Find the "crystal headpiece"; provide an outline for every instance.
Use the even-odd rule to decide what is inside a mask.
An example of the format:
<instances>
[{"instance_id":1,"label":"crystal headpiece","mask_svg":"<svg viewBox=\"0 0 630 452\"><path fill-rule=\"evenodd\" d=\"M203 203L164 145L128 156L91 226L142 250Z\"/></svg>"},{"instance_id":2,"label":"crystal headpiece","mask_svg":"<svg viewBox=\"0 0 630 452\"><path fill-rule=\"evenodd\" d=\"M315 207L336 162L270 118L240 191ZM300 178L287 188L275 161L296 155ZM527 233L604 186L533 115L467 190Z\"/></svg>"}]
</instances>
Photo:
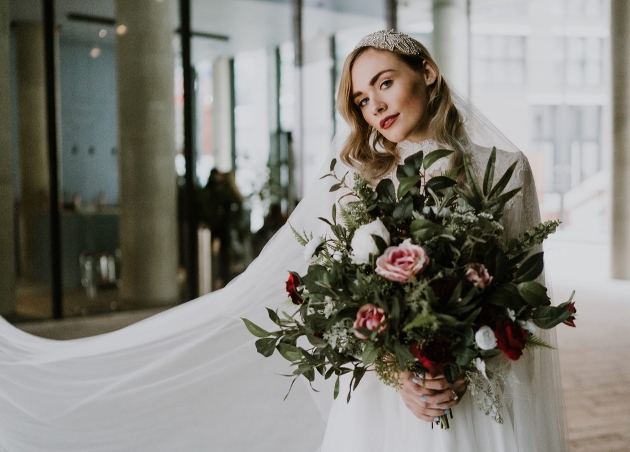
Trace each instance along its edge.
<instances>
[{"instance_id":1,"label":"crystal headpiece","mask_svg":"<svg viewBox=\"0 0 630 452\"><path fill-rule=\"evenodd\" d=\"M395 50L404 54L411 55L418 55L422 54L422 49L416 40L403 33L391 29L389 30L381 30L368 35L361 39L361 41L356 45L355 49L363 47L372 47L385 50L393 51Z\"/></svg>"}]
</instances>

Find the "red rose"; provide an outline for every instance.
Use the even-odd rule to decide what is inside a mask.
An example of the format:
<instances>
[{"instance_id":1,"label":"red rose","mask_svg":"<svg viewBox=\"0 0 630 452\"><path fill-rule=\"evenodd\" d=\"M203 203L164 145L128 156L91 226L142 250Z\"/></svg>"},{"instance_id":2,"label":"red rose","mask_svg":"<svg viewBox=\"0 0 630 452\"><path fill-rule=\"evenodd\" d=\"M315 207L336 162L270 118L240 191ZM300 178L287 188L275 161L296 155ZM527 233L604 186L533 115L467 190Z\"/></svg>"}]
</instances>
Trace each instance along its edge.
<instances>
[{"instance_id":1,"label":"red rose","mask_svg":"<svg viewBox=\"0 0 630 452\"><path fill-rule=\"evenodd\" d=\"M430 342L426 343L421 347L419 347L417 342L411 345L410 350L415 357L421 362L423 366L433 377L442 374L444 367L453 361L451 350L451 341L445 336L441 335L436 337Z\"/></svg>"},{"instance_id":2,"label":"red rose","mask_svg":"<svg viewBox=\"0 0 630 452\"><path fill-rule=\"evenodd\" d=\"M524 348L527 335L526 331L521 326L509 319L503 319L498 322L494 331L497 341L498 348L504 352L510 360L518 360L522 353Z\"/></svg>"},{"instance_id":3,"label":"red rose","mask_svg":"<svg viewBox=\"0 0 630 452\"><path fill-rule=\"evenodd\" d=\"M563 323L569 326L574 327L576 326L574 322L575 322L575 316L571 316L566 319ZM568 311L575 314L577 311L575 307L575 302L572 302L567 305L564 308Z\"/></svg>"},{"instance_id":4,"label":"red rose","mask_svg":"<svg viewBox=\"0 0 630 452\"><path fill-rule=\"evenodd\" d=\"M299 293L297 288L300 284L300 280L298 275L294 272L290 272L288 278L286 282L286 290L288 294L291 298L294 304L299 305L303 303L303 299Z\"/></svg>"}]
</instances>

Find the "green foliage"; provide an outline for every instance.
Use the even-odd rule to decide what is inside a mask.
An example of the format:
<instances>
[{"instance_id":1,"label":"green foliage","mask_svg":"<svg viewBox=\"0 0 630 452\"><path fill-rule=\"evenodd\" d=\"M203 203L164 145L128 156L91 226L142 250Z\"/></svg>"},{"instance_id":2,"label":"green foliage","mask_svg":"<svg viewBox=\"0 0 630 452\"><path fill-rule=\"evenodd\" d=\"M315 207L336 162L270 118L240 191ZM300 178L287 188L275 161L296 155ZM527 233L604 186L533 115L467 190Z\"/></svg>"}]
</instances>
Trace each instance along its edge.
<instances>
[{"instance_id":1,"label":"green foliage","mask_svg":"<svg viewBox=\"0 0 630 452\"><path fill-rule=\"evenodd\" d=\"M277 329L269 331L243 318L247 330L256 337L256 348L263 356L270 356L276 351L291 364L293 379L302 376L312 383L317 373L325 379L335 378L333 397L337 397L340 390L340 376L351 373L347 400L368 371L374 371L385 384L398 388L400 371L427 372L414 354L440 337L446 345L447 364L442 370L450 381L465 373L478 400L478 407L498 421L501 402L497 385L510 381L501 369L488 369L488 380L475 367L480 359L485 362L502 353L499 349L479 350L474 336L481 323L494 329L498 321L507 319L531 321L541 328L552 328L573 315L567 308L571 300L559 306L551 306L546 287L535 281L544 269L543 253L529 253L559 226L560 222L547 222L528 229L515 240L505 243L503 227L499 222L507 203L520 189L505 192L515 168L515 163L495 182L496 152L493 148L482 180L477 182L471 162L464 156L465 184L457 184L458 171L450 170L439 176L427 178L425 170L438 160L453 153L449 150L437 150L425 155L421 152L408 157L397 168L398 187L389 179L383 179L375 187L357 173L351 182L346 174L339 178L335 173L336 159L330 165L331 190L342 193L339 205L332 206L330 219L320 218L327 226L326 238L314 253L314 259L303 274L295 274L299 302L290 313L268 309L268 317ZM404 282L391 281L375 272L375 260L389 246L397 246L407 239L423 248L430 258L422 272ZM380 219L390 234L389 244L378 234L371 235L378 252L366 263L353 263L352 239L358 228L376 219ZM359 310L369 303L384 316L375 330L353 326ZM466 275L481 265L493 279L482 284ZM527 348L550 346L529 332L526 343ZM305 245L314 237L305 231L300 233L290 225L299 244Z\"/></svg>"}]
</instances>

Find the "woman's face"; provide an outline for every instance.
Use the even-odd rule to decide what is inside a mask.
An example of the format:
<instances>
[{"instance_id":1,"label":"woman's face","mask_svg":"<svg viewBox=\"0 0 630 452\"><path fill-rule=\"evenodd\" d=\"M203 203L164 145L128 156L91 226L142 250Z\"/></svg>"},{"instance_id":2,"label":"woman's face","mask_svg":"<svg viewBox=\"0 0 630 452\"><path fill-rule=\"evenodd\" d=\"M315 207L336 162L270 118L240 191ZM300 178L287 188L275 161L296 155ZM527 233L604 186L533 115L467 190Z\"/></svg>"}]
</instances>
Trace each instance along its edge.
<instances>
[{"instance_id":1,"label":"woman's face","mask_svg":"<svg viewBox=\"0 0 630 452\"><path fill-rule=\"evenodd\" d=\"M427 87L436 82L436 73L430 65L425 63L423 73L417 72L398 59L393 53L370 48L361 54L355 61L351 71L352 91L351 100L360 110L365 121L390 141L396 143L406 140L419 141L430 138L429 133L430 119L427 114L429 95Z\"/></svg>"}]
</instances>

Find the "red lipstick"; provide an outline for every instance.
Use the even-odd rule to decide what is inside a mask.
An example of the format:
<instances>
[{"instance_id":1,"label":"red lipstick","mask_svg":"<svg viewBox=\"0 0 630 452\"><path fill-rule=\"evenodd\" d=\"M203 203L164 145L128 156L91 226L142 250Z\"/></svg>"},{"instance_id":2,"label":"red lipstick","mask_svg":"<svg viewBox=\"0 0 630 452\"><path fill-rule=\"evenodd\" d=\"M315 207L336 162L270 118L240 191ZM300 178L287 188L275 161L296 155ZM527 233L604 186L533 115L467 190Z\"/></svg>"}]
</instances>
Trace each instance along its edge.
<instances>
[{"instance_id":1,"label":"red lipstick","mask_svg":"<svg viewBox=\"0 0 630 452\"><path fill-rule=\"evenodd\" d=\"M383 129L388 129L395 121L399 115L400 114L394 114L396 115L391 115L384 118L380 121L380 127Z\"/></svg>"}]
</instances>

